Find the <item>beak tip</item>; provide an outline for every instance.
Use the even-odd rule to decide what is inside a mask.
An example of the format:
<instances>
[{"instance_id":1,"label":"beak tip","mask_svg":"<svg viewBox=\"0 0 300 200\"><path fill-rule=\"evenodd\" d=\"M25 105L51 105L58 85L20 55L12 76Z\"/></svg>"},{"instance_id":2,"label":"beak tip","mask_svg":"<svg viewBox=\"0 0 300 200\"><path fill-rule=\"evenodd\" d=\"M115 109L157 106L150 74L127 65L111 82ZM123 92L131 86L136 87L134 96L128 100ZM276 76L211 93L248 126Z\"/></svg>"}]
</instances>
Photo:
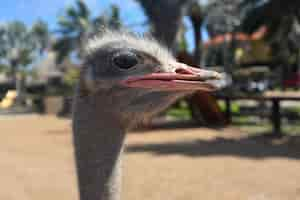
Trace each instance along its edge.
<instances>
[{"instance_id":1,"label":"beak tip","mask_svg":"<svg viewBox=\"0 0 300 200\"><path fill-rule=\"evenodd\" d=\"M215 72L214 75L215 79L219 80L223 79L223 75L221 73Z\"/></svg>"}]
</instances>

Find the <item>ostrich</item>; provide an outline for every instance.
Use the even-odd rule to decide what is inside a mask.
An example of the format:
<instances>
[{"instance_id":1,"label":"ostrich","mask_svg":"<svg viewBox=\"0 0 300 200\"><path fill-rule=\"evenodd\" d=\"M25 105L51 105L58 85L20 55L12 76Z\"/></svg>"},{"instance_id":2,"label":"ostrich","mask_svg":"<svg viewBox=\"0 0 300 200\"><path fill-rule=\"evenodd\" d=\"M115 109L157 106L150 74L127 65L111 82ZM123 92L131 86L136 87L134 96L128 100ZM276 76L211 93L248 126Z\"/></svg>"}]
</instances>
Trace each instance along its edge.
<instances>
[{"instance_id":1,"label":"ostrich","mask_svg":"<svg viewBox=\"0 0 300 200\"><path fill-rule=\"evenodd\" d=\"M220 75L215 72L193 68L181 63L176 62L169 52L152 39L140 37L130 33L109 31L105 30L101 35L89 40L86 44L86 54L83 67L80 74L80 78L75 97L73 112L73 135L80 199L85 200L120 200L121 167L124 135L128 130L164 109L178 98L197 90L208 91L215 90Z\"/></svg>"}]
</instances>

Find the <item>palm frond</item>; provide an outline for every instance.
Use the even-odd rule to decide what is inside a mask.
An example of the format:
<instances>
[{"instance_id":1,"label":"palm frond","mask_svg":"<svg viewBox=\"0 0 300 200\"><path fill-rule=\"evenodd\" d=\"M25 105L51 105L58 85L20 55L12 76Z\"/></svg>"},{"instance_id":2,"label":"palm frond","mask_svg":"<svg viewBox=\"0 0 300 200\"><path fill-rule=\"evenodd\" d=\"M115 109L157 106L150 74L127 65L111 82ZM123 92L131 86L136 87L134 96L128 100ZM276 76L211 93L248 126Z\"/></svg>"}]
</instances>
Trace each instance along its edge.
<instances>
[{"instance_id":1,"label":"palm frond","mask_svg":"<svg viewBox=\"0 0 300 200\"><path fill-rule=\"evenodd\" d=\"M66 30L66 29L70 31L70 32L74 31L79 27L74 22L69 20L65 17L64 16L60 16L58 19L58 25L62 28L60 29Z\"/></svg>"},{"instance_id":2,"label":"palm frond","mask_svg":"<svg viewBox=\"0 0 300 200\"><path fill-rule=\"evenodd\" d=\"M71 51L75 49L76 43L76 38L72 37L64 37L55 42L53 46L53 50L56 51L58 56L57 57L56 61L57 63L61 63L71 52Z\"/></svg>"},{"instance_id":3,"label":"palm frond","mask_svg":"<svg viewBox=\"0 0 300 200\"><path fill-rule=\"evenodd\" d=\"M84 2L83 0L77 0L78 12L79 13L81 17L85 18L89 18L90 16L90 12L87 6Z\"/></svg>"}]
</instances>

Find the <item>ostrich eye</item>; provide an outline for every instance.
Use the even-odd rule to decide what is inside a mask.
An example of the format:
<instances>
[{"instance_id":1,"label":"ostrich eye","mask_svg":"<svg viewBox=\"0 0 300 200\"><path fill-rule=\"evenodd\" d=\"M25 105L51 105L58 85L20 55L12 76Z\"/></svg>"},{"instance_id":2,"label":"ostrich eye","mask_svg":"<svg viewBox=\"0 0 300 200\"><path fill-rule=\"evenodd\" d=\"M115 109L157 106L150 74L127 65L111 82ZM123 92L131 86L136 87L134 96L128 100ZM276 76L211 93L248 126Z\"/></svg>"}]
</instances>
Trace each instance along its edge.
<instances>
[{"instance_id":1,"label":"ostrich eye","mask_svg":"<svg viewBox=\"0 0 300 200\"><path fill-rule=\"evenodd\" d=\"M118 67L122 69L128 69L135 66L137 63L138 65L138 58L136 54L129 52L125 52L127 53L120 53L113 58L113 63Z\"/></svg>"}]
</instances>

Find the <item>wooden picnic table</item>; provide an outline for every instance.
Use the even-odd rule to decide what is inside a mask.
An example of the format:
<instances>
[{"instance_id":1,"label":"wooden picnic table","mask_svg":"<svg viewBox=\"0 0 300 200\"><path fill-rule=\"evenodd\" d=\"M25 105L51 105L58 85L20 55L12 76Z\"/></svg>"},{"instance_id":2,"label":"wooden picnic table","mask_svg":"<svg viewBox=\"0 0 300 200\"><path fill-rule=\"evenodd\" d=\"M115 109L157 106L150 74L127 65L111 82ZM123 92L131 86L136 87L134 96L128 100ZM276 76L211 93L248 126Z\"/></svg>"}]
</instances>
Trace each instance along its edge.
<instances>
[{"instance_id":1,"label":"wooden picnic table","mask_svg":"<svg viewBox=\"0 0 300 200\"><path fill-rule=\"evenodd\" d=\"M216 99L221 99L225 101L226 108L225 113L226 118L230 121L232 116L231 109L231 101L238 100L247 100L266 101L271 101L272 103L272 113L270 117L273 127L273 134L276 136L282 136L281 123L280 102L283 101L300 101L300 92L292 91L294 92L276 91L269 91L267 92L266 92L261 95L216 95Z\"/></svg>"}]
</instances>

